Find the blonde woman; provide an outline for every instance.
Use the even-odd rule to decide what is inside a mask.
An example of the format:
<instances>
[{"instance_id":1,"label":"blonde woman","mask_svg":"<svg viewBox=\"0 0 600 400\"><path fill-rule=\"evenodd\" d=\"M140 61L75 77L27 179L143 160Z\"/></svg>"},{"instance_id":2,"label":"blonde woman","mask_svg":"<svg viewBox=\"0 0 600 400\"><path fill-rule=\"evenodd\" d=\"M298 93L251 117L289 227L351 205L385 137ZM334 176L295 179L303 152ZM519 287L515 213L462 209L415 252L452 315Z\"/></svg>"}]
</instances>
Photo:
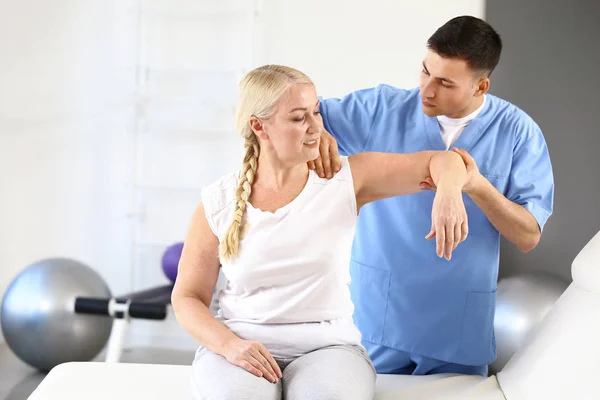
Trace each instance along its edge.
<instances>
[{"instance_id":1,"label":"blonde woman","mask_svg":"<svg viewBox=\"0 0 600 400\"><path fill-rule=\"evenodd\" d=\"M321 179L306 163L319 157L319 141L323 127L315 85L304 73L288 67L267 64L252 71L242 80L236 118L238 131L245 140L245 154L241 171L224 177L203 190L200 203L192 216L171 301L178 321L200 345L193 363L192 388L197 399L369 399L373 398L376 373L361 343L361 336L352 319L353 307L348 286L350 253L356 223L361 206L380 199L420 192L420 182L431 176L437 187L432 213L432 229L423 240L436 238L436 254L450 258L453 249L467 236L467 221L461 191L466 178L466 170L460 155L450 151L432 151L409 154L364 153L341 159L341 170L331 180ZM218 294L221 308L216 318L208 309L220 268L227 280L227 287Z\"/></svg>"}]
</instances>

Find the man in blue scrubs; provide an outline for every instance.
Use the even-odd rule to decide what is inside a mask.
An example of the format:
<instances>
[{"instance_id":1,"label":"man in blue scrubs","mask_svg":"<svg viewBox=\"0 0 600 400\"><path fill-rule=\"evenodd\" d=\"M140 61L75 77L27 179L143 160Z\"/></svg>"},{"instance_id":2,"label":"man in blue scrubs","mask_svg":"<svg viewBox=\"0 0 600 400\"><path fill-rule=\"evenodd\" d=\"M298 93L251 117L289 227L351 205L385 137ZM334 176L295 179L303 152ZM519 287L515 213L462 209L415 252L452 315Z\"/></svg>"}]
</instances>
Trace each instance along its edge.
<instances>
[{"instance_id":1,"label":"man in blue scrubs","mask_svg":"<svg viewBox=\"0 0 600 400\"><path fill-rule=\"evenodd\" d=\"M438 29L428 41L428 52L423 62L419 88L406 90L384 85L351 93L343 98L322 100L320 109L326 130L322 138L320 159L313 166L321 176L329 175L337 169L338 151L345 155L366 151L378 151L404 153L429 150L458 149L467 165L469 180L464 190L464 198L469 220L469 236L453 252L450 260L436 256L435 241L430 240L433 182L423 182L421 193L371 203L361 209L351 261L351 294L356 307L355 321L363 335L363 341L379 373L406 374L427 374L448 372L487 375L487 366L496 356L493 329L501 234L525 253L537 246L544 224L552 213L554 184L548 149L539 126L523 111L506 101L489 94L490 74L499 62L502 46L501 39L491 26L477 18L467 16L454 18Z\"/></svg>"}]
</instances>

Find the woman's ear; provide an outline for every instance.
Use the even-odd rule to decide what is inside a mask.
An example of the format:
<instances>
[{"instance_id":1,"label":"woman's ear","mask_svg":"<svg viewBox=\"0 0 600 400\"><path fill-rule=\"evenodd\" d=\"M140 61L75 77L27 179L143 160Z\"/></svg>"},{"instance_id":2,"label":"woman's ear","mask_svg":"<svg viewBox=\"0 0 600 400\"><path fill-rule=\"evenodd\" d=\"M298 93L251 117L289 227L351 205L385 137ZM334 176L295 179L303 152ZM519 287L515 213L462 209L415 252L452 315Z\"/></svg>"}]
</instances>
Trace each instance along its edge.
<instances>
[{"instance_id":1,"label":"woman's ear","mask_svg":"<svg viewBox=\"0 0 600 400\"><path fill-rule=\"evenodd\" d=\"M268 136L265 127L264 123L259 118L255 116L251 116L249 122L250 126L253 131L257 136L259 138L262 140L268 140Z\"/></svg>"}]
</instances>

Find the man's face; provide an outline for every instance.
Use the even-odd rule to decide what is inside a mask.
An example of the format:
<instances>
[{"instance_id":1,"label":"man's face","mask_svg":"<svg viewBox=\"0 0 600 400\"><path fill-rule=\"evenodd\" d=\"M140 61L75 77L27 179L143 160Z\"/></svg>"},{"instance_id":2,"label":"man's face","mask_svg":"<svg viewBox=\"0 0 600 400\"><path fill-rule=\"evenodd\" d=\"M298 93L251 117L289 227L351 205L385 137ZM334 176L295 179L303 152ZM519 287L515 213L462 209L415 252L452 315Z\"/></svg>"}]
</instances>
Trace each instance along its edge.
<instances>
[{"instance_id":1,"label":"man's face","mask_svg":"<svg viewBox=\"0 0 600 400\"><path fill-rule=\"evenodd\" d=\"M470 68L465 60L453 58L443 58L430 49L423 63L423 68L420 75L420 91L423 112L429 116L436 116L443 115L453 118L459 118L467 115L475 109L473 105L476 100L476 95L480 89L481 81L487 79Z\"/></svg>"}]
</instances>

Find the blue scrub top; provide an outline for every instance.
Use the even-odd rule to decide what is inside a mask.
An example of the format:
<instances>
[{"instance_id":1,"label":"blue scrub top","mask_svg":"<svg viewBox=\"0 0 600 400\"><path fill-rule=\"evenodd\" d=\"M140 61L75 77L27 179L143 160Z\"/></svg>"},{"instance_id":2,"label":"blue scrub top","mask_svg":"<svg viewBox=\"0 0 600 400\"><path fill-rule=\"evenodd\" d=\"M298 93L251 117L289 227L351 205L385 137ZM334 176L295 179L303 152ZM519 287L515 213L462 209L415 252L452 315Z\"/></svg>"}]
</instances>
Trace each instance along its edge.
<instances>
[{"instance_id":1,"label":"blue scrub top","mask_svg":"<svg viewBox=\"0 0 600 400\"><path fill-rule=\"evenodd\" d=\"M351 270L352 282L350 288L355 307L354 319L366 342L449 362L468 365L487 365L496 358L493 327L499 260L500 235L478 206L465 194L464 201L469 220L468 239L457 247L450 262L435 255L435 240L424 240L431 227L431 214L434 192L426 191L417 194L380 200L366 205L361 209L352 253ZM484 107L458 138L453 147L465 148L476 161L480 172L507 198L524 207L535 217L541 229L552 212L554 184L549 153L541 130L529 116L514 105L488 93ZM348 155L366 151L405 153L427 150L445 150L437 118L427 116L422 112L419 89L407 90L381 85L375 88L356 91L342 98L321 99L321 111L325 127L337 140L341 154Z\"/></svg>"}]
</instances>

